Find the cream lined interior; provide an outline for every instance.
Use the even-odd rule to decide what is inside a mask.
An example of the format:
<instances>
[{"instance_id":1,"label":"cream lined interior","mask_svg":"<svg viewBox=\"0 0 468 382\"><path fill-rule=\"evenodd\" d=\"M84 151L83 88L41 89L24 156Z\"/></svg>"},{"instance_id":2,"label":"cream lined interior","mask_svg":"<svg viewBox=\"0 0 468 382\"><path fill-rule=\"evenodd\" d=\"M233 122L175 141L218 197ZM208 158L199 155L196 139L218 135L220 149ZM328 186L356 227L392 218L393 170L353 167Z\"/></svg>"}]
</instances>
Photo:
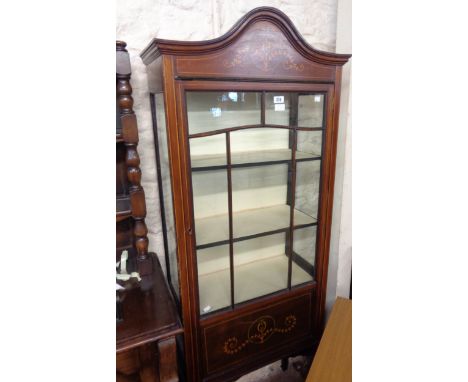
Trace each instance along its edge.
<instances>
[{"instance_id":1,"label":"cream lined interior","mask_svg":"<svg viewBox=\"0 0 468 382\"><path fill-rule=\"evenodd\" d=\"M235 273L234 277L235 283L235 303L243 302L287 288L288 266L288 259L286 255L282 254L259 260L235 267ZM222 269L215 272L206 274L199 274L199 282L200 312L205 313L217 310L231 305L230 287L230 273L229 269ZM298 285L312 280L312 277L293 262L292 263L292 285Z\"/></svg>"},{"instance_id":2,"label":"cream lined interior","mask_svg":"<svg viewBox=\"0 0 468 382\"><path fill-rule=\"evenodd\" d=\"M231 173L232 185L233 239L241 238L286 228L290 226L290 207L287 203L288 195L289 168L287 164L271 164L259 166L232 168ZM287 288L288 268L288 258L286 254L286 233L274 234L241 241L233 243L234 277L234 302L239 303ZM260 93L242 93L194 92L187 95L189 134L196 134L224 128L260 123ZM196 244L200 246L229 240L229 227L227 169L219 168L192 172L192 185L194 208ZM281 161L291 159L290 131L286 129L270 128L253 128L230 132L231 164L238 164ZM197 250L200 305L201 314L227 307L231 305L229 250L229 245L224 244ZM296 180L296 207L294 211L294 225L310 224L317 221L320 172L320 160L297 162L298 176ZM191 166L195 168L226 165L226 135L222 134L190 139ZM289 98L287 93L266 94L266 123L289 125ZM323 95L319 102L300 96L298 108L298 123L320 128L323 109ZM321 155L322 132L318 131L302 132L298 136L296 159L316 158ZM309 264L314 265L315 253L315 227L295 230L293 247ZM292 286L313 280L312 276L292 261ZM275 110L273 96L284 94L285 107Z\"/></svg>"},{"instance_id":3,"label":"cream lined interior","mask_svg":"<svg viewBox=\"0 0 468 382\"><path fill-rule=\"evenodd\" d=\"M233 244L235 299L235 303L238 303L287 288L288 266L288 259L285 253L285 233L281 233L238 242ZM202 313L207 307L211 307L210 311L223 308L231 304L230 289L229 244L197 250L200 300L200 308ZM294 251L302 255L310 252L311 244L315 242L315 238L309 230L316 227L311 227L295 230ZM292 276L291 285L295 286L313 280L312 276L306 272L292 261ZM314 265L313 256L303 256Z\"/></svg>"},{"instance_id":4,"label":"cream lined interior","mask_svg":"<svg viewBox=\"0 0 468 382\"><path fill-rule=\"evenodd\" d=\"M290 206L286 205L278 205L274 206L248 210L233 213L233 237L236 238L258 234L264 232L274 231L280 229L289 227L290 221ZM228 214L220 215L195 220L196 230L196 236L197 246L229 239L229 227ZM294 220L296 225L310 224L316 222L316 219L303 213L298 210L294 210Z\"/></svg>"}]
</instances>

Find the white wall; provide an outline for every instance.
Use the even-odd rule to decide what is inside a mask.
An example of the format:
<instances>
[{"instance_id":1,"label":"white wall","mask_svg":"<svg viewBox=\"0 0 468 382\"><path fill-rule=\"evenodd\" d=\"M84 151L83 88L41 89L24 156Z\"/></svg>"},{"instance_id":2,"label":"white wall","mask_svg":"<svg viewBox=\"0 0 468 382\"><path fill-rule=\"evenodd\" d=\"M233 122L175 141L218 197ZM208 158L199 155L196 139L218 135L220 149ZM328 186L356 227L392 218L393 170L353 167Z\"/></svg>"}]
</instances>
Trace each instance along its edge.
<instances>
[{"instance_id":1,"label":"white wall","mask_svg":"<svg viewBox=\"0 0 468 382\"><path fill-rule=\"evenodd\" d=\"M307 1L279 0L262 1L252 0L225 1L217 0L141 0L137 1L117 0L116 39L126 41L131 60L134 107L137 116L140 139L139 150L141 159L142 183L146 194L148 235L150 242L150 250L157 252L164 265L158 193L150 109L149 105L146 70L138 54L155 37L168 39L191 40L203 40L217 37L229 30L236 21L253 8L260 6L274 6L287 14L308 43L318 49L334 52L336 43L338 4L343 0L311 0ZM336 289L336 283L340 281L334 275L331 279L333 285L330 294L334 297ZM342 201L342 187L337 187L335 199ZM344 205L350 201L343 201L343 210L350 214L350 208ZM339 235L333 234L332 240L339 241ZM342 223L349 224L348 231L351 223L339 218ZM340 142L338 147L343 149L343 142ZM338 265L338 261L332 262L332 266ZM330 270L333 275L337 270ZM338 257L337 252L332 255ZM346 187L351 187L347 182Z\"/></svg>"},{"instance_id":2,"label":"white wall","mask_svg":"<svg viewBox=\"0 0 468 382\"><path fill-rule=\"evenodd\" d=\"M338 141L336 167L334 206L332 220L332 228L330 248L330 257L326 306L327 313L329 313L337 296L348 298L349 294L351 275L352 244L351 191L351 60L343 67ZM351 0L338 0L336 47L336 53L352 53L351 24Z\"/></svg>"}]
</instances>

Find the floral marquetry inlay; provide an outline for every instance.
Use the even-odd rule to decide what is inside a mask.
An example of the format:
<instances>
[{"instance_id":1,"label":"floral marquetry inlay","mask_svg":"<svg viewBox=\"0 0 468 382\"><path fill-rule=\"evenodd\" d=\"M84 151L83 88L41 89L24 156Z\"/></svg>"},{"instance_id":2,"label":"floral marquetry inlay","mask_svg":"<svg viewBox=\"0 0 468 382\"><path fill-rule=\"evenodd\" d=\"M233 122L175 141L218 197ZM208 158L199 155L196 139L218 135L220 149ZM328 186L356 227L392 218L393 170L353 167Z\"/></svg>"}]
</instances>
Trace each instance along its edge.
<instances>
[{"instance_id":1,"label":"floral marquetry inlay","mask_svg":"<svg viewBox=\"0 0 468 382\"><path fill-rule=\"evenodd\" d=\"M289 43L282 33L277 29L269 25L259 25L252 27L255 36L260 36L261 45L253 43L249 38L240 42L235 49L235 54L233 58L223 60L223 66L226 68L233 68L237 66L247 67L251 65L266 73L272 72L280 66L284 69L296 71L300 72L304 70L304 63L297 62L297 58L292 49Z\"/></svg>"},{"instance_id":2,"label":"floral marquetry inlay","mask_svg":"<svg viewBox=\"0 0 468 382\"><path fill-rule=\"evenodd\" d=\"M284 327L277 327L274 319L270 316L263 316L254 321L250 326L247 333L247 338L240 342L237 337L231 337L226 340L223 347L224 353L233 355L237 353L249 344L263 344L275 333L285 334L292 331L296 325L297 321L296 317L293 315L288 315L284 321Z\"/></svg>"}]
</instances>

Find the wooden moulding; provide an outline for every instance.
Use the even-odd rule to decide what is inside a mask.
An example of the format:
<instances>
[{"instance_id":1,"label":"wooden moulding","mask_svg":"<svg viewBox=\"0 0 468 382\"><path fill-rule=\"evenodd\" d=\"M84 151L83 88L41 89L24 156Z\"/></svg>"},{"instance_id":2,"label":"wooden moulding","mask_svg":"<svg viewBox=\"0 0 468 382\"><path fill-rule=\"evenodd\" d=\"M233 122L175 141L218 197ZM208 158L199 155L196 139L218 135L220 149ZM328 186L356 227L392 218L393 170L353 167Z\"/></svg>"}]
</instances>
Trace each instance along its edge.
<instances>
[{"instance_id":1,"label":"wooden moulding","mask_svg":"<svg viewBox=\"0 0 468 382\"><path fill-rule=\"evenodd\" d=\"M260 7L252 10L243 17L226 33L222 36L211 40L201 41L181 41L161 39L154 39L140 54L145 65L147 65L162 54L187 56L190 55L196 56L220 50L228 47L234 42L253 24L260 21L264 21L270 25L276 26L283 34L291 46L305 58L311 61L327 65L344 65L352 55L331 53L318 50L308 44L294 26L289 17L279 10L272 7Z\"/></svg>"},{"instance_id":2,"label":"wooden moulding","mask_svg":"<svg viewBox=\"0 0 468 382\"><path fill-rule=\"evenodd\" d=\"M271 7L260 7L249 12L224 35L213 40L190 42L155 39L142 51L141 56L149 71L149 88L164 92L168 145L180 283L181 308L185 329L185 358L187 369L187 379L191 381L228 381L258 367L290 354L312 349L320 337L324 314L336 154L341 68L351 55L322 52L308 45L285 14ZM323 132L322 144L319 209L317 219L316 266L312 269L302 262L303 270L315 273L315 280L304 286L295 287L289 283L291 289L233 306L233 295L228 309L201 317L199 307L196 227L191 179L192 173L188 139L216 134L212 132L189 135L185 94L188 91L262 91L262 105L266 104L264 92L322 92L325 96L325 126L315 129ZM290 301L305 291L309 304L297 304L305 307L310 306L311 321L305 324L300 336L290 342L271 347L254 357L242 357L224 368L220 347L213 345L219 335L229 333L231 326L236 329L241 315L255 320L255 311L262 315L270 305L280 301L285 312ZM226 151L230 152L229 133L237 129L265 126L265 115L262 111L260 126L240 126L216 132L226 135ZM297 137L293 136L290 143L291 157L291 175L295 176L295 164L303 159L294 149ZM294 215L294 198L292 194L288 198L288 222L293 226L299 223ZM231 246L236 237L235 229L232 225L232 208L230 208L230 225L226 243ZM290 270L292 261L299 260L289 244L287 252ZM223 166L227 173L236 165L234 154ZM220 329L207 341L204 335L208 327ZM277 126L290 129L295 134L301 129L292 121L289 126ZM288 229L289 239L292 242L293 230ZM231 271L231 287L236 285ZM232 267L232 248L229 261ZM225 324L232 319L232 324Z\"/></svg>"}]
</instances>

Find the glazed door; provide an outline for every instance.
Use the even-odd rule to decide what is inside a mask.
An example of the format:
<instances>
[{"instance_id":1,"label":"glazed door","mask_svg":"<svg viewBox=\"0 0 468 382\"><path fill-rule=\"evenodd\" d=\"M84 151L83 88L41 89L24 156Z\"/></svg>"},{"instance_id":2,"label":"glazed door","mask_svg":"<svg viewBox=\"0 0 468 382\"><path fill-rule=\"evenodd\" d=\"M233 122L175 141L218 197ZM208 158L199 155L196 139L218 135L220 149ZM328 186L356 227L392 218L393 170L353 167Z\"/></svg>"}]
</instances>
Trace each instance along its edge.
<instances>
[{"instance_id":1,"label":"glazed door","mask_svg":"<svg viewBox=\"0 0 468 382\"><path fill-rule=\"evenodd\" d=\"M236 305L316 281L316 259L320 251L317 242L317 233L320 226L320 198L324 148L332 87L327 85L230 83L193 81L184 85L186 115L185 132L188 143L193 212L194 257L197 265L199 309L201 317L222 310L234 309Z\"/></svg>"}]
</instances>

